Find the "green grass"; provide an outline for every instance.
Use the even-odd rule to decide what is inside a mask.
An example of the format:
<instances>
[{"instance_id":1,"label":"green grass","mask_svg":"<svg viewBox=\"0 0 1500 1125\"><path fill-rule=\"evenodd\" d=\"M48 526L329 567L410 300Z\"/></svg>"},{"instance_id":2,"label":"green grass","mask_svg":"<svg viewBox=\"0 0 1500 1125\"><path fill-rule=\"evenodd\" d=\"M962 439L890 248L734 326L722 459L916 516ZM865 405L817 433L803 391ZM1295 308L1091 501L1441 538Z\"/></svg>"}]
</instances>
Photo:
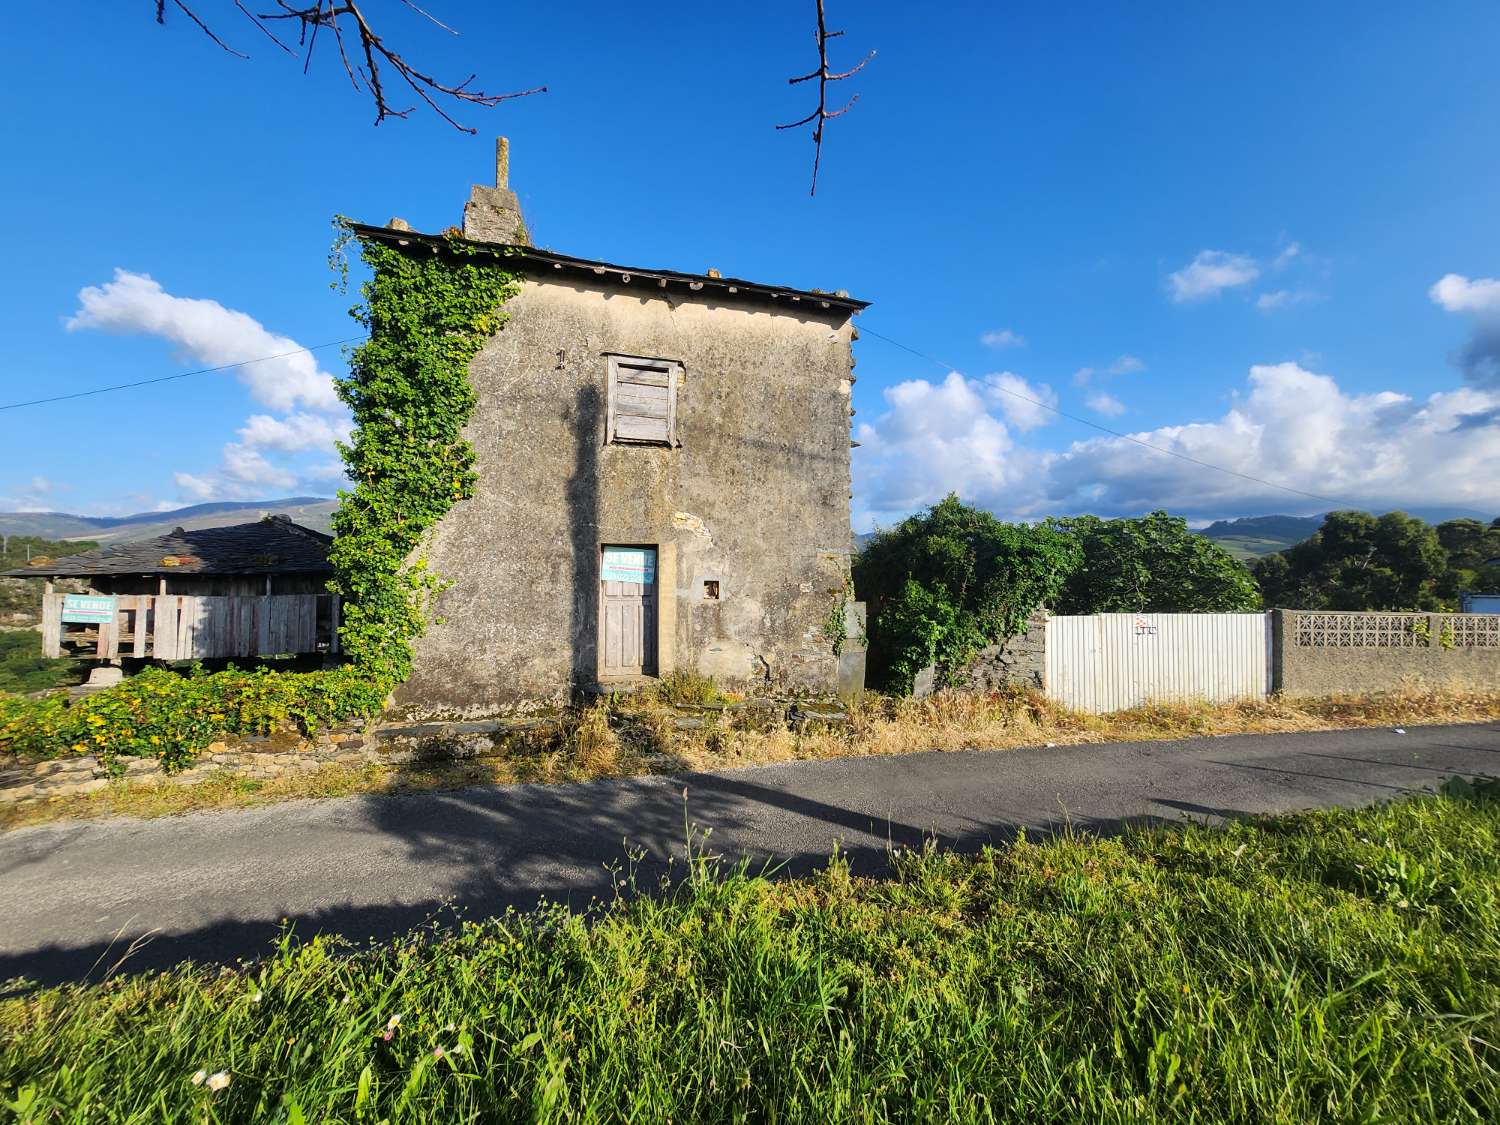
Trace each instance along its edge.
<instances>
[{"instance_id":1,"label":"green grass","mask_svg":"<svg viewBox=\"0 0 1500 1125\"><path fill-rule=\"evenodd\" d=\"M83 669L80 662L72 659L47 659L41 654L41 635L30 629L0 631L0 691L21 694L45 690L78 683L82 678Z\"/></svg>"},{"instance_id":2,"label":"green grass","mask_svg":"<svg viewBox=\"0 0 1500 1125\"><path fill-rule=\"evenodd\" d=\"M1490 783L1362 811L1133 833L1112 841L1081 837L1017 844L968 858L930 851L897 855L895 879L856 880L840 860L812 880L779 883L698 863L671 893L614 902L585 919L556 907L466 925L455 935L424 931L361 954L286 938L265 962L240 974L194 971L43 991L0 1003L0 1094L20 1121L346 1122L593 1121L1451 1122L1500 1120L1500 786ZM230 1079L218 1093L190 1081L197 1071Z\"/></svg>"}]
</instances>

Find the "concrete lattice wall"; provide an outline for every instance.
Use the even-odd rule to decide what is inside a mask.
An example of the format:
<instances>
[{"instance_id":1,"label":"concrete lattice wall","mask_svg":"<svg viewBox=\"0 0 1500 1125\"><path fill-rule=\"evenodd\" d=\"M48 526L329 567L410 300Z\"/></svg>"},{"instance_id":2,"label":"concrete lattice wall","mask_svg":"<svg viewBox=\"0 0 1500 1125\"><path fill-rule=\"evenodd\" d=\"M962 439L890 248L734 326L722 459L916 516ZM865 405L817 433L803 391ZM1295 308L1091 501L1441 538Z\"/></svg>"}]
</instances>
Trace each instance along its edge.
<instances>
[{"instance_id":1,"label":"concrete lattice wall","mask_svg":"<svg viewBox=\"0 0 1500 1125\"><path fill-rule=\"evenodd\" d=\"M1361 693L1410 687L1453 687L1486 690L1500 689L1500 615L1349 613L1276 610L1273 619L1272 689L1288 696L1323 696L1345 693Z\"/></svg>"}]
</instances>

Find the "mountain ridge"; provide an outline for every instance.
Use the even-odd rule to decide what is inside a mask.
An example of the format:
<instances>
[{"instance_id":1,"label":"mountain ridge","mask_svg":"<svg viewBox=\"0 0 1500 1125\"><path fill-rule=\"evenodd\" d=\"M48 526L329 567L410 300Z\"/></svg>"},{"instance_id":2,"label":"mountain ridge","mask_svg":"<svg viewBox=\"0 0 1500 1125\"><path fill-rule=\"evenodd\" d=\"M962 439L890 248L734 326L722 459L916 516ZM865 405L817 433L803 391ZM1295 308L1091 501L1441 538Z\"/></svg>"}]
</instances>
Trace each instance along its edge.
<instances>
[{"instance_id":1,"label":"mountain ridge","mask_svg":"<svg viewBox=\"0 0 1500 1125\"><path fill-rule=\"evenodd\" d=\"M123 543L164 534L176 526L192 530L247 522L273 514L285 514L295 522L322 532L330 532L332 515L338 504L336 499L311 496L299 496L253 501L223 501L202 503L164 511L143 512L122 516L86 516L63 512L0 512L0 535L31 535L60 540L87 539L104 544Z\"/></svg>"}]
</instances>

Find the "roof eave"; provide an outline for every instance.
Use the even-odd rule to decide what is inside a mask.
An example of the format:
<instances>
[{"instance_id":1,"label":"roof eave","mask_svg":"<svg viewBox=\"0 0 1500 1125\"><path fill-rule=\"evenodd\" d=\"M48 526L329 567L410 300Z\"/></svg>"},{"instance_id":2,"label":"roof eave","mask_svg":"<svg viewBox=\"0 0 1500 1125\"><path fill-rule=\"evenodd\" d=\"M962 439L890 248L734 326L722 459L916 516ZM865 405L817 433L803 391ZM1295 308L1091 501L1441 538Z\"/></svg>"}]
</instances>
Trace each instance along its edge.
<instances>
[{"instance_id":1,"label":"roof eave","mask_svg":"<svg viewBox=\"0 0 1500 1125\"><path fill-rule=\"evenodd\" d=\"M498 254L541 275L546 271L610 278L622 284L631 284L637 280L656 282L659 288L679 287L698 294L709 292L733 296L749 296L800 309L839 311L852 315L868 307L869 302L835 294L765 284L742 279L627 266L575 257L529 246L474 241L455 236L439 235L354 223L350 228L358 235L398 245L424 244L438 251L457 245Z\"/></svg>"}]
</instances>

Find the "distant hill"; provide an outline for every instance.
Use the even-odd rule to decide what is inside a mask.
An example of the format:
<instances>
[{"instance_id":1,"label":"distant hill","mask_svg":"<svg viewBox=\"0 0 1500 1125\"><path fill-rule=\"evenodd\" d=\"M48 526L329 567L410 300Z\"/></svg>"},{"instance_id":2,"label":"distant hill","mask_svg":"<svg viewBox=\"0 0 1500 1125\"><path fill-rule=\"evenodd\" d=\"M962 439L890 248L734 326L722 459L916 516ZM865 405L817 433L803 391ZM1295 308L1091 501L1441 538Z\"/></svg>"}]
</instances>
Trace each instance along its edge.
<instances>
[{"instance_id":1,"label":"distant hill","mask_svg":"<svg viewBox=\"0 0 1500 1125\"><path fill-rule=\"evenodd\" d=\"M258 501L205 503L172 510L140 513L121 517L93 517L62 513L0 512L0 534L37 536L57 540L85 539L104 544L131 542L164 534L177 526L190 530L249 522L270 514L285 514L295 522L322 532L330 532L332 515L337 506L337 500L317 497L293 497Z\"/></svg>"},{"instance_id":2,"label":"distant hill","mask_svg":"<svg viewBox=\"0 0 1500 1125\"><path fill-rule=\"evenodd\" d=\"M1322 515L1304 517L1281 515L1268 515L1216 521L1199 533L1216 542L1234 557L1243 561L1277 552L1308 538L1319 529L1323 521Z\"/></svg>"},{"instance_id":3,"label":"distant hill","mask_svg":"<svg viewBox=\"0 0 1500 1125\"><path fill-rule=\"evenodd\" d=\"M1269 515L1216 521L1199 533L1217 542L1233 556L1244 561L1281 551L1308 538L1321 527L1325 515L1307 516ZM1492 516L1477 510L1454 508L1406 508L1405 513L1433 525L1456 519L1475 519L1488 523Z\"/></svg>"}]
</instances>

